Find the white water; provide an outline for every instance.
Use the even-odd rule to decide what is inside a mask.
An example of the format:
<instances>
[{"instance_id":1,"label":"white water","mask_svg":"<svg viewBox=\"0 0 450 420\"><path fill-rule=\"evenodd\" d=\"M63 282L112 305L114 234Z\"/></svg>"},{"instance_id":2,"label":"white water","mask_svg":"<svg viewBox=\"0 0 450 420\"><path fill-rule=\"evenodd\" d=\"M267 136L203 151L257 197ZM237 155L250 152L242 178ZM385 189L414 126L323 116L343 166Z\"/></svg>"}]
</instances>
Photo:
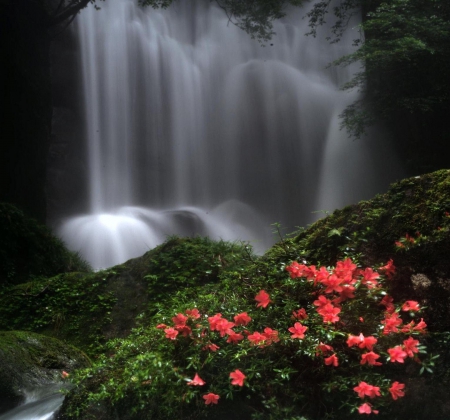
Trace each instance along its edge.
<instances>
[{"instance_id":1,"label":"white water","mask_svg":"<svg viewBox=\"0 0 450 420\"><path fill-rule=\"evenodd\" d=\"M0 420L48 420L52 419L55 412L61 405L64 399L64 395L59 392L60 386L48 385L48 386L26 393L26 398L23 404L0 416Z\"/></svg>"},{"instance_id":2,"label":"white water","mask_svg":"<svg viewBox=\"0 0 450 420\"><path fill-rule=\"evenodd\" d=\"M288 17L275 25L276 35L269 45L262 47L244 32L230 24L223 11L208 1L178 1L166 11L138 8L133 0L107 0L97 12L91 7L83 11L78 23L82 52L87 134L89 145L90 213L68 219L60 233L72 249L79 250L96 267L106 267L139 255L163 241L169 234L203 234L214 238L250 240L260 253L272 243L270 224L278 221L288 228L311 222L313 210L332 210L382 191L395 178L397 165L387 144L380 138L349 141L339 129L337 115L358 96L338 91L338 86L349 78L349 70L325 69L329 62L350 51L352 39L357 37L350 28L342 42L330 46L324 39L305 37L307 21L301 19L302 11L289 12Z\"/></svg>"}]
</instances>

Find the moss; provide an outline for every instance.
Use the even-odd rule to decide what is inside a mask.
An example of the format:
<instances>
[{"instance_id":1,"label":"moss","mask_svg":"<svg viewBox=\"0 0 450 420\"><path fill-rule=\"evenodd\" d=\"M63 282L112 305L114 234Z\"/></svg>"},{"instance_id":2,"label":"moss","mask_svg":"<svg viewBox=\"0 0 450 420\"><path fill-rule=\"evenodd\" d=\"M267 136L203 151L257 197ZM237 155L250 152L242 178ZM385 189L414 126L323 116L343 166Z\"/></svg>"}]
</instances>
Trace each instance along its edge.
<instances>
[{"instance_id":1,"label":"moss","mask_svg":"<svg viewBox=\"0 0 450 420\"><path fill-rule=\"evenodd\" d=\"M193 239L172 238L140 258L114 268L130 278L137 276L148 283L148 307L158 311L158 316L168 319L177 311L201 303L210 313L227 311L239 299L254 299L245 290L250 287L254 290L267 287L273 290L288 290L284 266L293 260L306 260L311 264L333 265L336 260L351 255L363 266L384 263L392 257L398 269L392 284L392 293L396 302L403 297L416 298L426 309L425 319L433 333L420 339L432 354L438 354L435 376L414 377L418 368L398 380L407 383L408 395L391 412L385 411L381 418L397 419L448 418L446 390L450 379L450 356L448 350L450 323L448 310L450 301L449 262L448 258L450 219L445 213L450 211L450 171L439 171L432 174L407 179L393 185L387 193L334 212L293 237L284 239L259 258L247 254L245 247L235 249L199 238ZM120 383L121 362L130 370L136 356L136 375L151 366L152 359L144 359L145 348L155 342L155 329L143 327L135 330L126 340L110 340L107 356L100 356L105 366L93 377L87 379L66 401L64 412L73 412L91 395L111 382L127 390L129 382ZM116 404L110 404L107 399L92 404L74 418L103 418L140 419L158 415L159 408L143 404L132 391ZM421 233L421 239L407 249L398 249L394 243L407 234L417 237L417 230ZM171 377L177 353L168 366L158 366L158 375ZM290 298L299 306L305 306L306 297L291 294ZM350 418L346 407L342 412L334 412L330 418ZM153 313L150 309L140 323L145 325ZM228 404L231 414L238 399L222 403ZM191 418L188 412L176 418ZM272 360L279 360L279 355L274 354ZM126 370L127 375L132 377L133 372ZM297 388L301 398L301 383ZM122 349L127 357L119 356ZM135 392L145 392L144 387Z\"/></svg>"},{"instance_id":2,"label":"moss","mask_svg":"<svg viewBox=\"0 0 450 420\"><path fill-rule=\"evenodd\" d=\"M52 338L29 332L12 331L8 332L0 332L0 412L10 408L20 402L24 397L24 391L61 381L61 374L62 370L69 372L75 369L88 366L90 362L86 355L74 347Z\"/></svg>"},{"instance_id":3,"label":"moss","mask_svg":"<svg viewBox=\"0 0 450 420\"><path fill-rule=\"evenodd\" d=\"M138 323L142 323L158 310L159 306L175 292L188 288L194 295L196 288L209 283L218 282L223 273L242 269L249 261L249 251L245 245L212 241L206 238L174 238L143 255L113 268L95 273L65 273L50 278L39 277L30 282L3 288L0 292L0 330L22 330L33 331L66 340L93 355L100 350L103 343L108 339L116 337L126 337Z\"/></svg>"},{"instance_id":4,"label":"moss","mask_svg":"<svg viewBox=\"0 0 450 420\"><path fill-rule=\"evenodd\" d=\"M78 271L90 271L88 264L81 259L78 254L68 251L62 241L53 235L48 228L38 223L33 219L25 216L23 212L13 205L5 203L0 203L0 236L2 240L0 246L0 285L24 283L34 277L41 276L50 277L60 273Z\"/></svg>"}]
</instances>

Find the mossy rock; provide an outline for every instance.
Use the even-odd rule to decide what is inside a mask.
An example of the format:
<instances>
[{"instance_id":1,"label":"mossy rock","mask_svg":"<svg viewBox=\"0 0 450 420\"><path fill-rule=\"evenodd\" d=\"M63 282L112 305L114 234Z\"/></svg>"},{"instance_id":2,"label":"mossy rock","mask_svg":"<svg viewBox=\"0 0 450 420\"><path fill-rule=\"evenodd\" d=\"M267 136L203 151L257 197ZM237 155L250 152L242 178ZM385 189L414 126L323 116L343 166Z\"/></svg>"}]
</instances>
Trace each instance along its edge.
<instances>
[{"instance_id":1,"label":"mossy rock","mask_svg":"<svg viewBox=\"0 0 450 420\"><path fill-rule=\"evenodd\" d=\"M60 273L78 271L90 271L90 267L75 253L69 251L61 240L54 236L47 227L24 215L24 213L12 204L0 203L0 285L22 283L39 276L51 277Z\"/></svg>"},{"instance_id":2,"label":"mossy rock","mask_svg":"<svg viewBox=\"0 0 450 420\"><path fill-rule=\"evenodd\" d=\"M192 286L211 281L218 282L214 288L221 288L222 295L238 293L241 283L252 285L255 289L269 287L273 290L281 285L287 274L283 267L294 260L305 260L310 264L332 265L351 254L363 267L387 262L392 257L398 270L391 283L391 291L396 302L405 298L418 300L425 307L425 318L432 333L420 339L431 354L439 354L433 375L416 376L409 371L398 380L407 383L407 396L387 414L379 414L379 418L400 419L447 419L450 415L446 390L450 382L450 313L449 287L450 263L447 257L450 245L450 171L444 170L435 173L407 179L393 185L387 193L337 211L299 233L278 243L263 256L258 258L238 253L232 269L205 280L201 274L207 272L197 258L189 258L191 243L187 240L175 238L139 258L114 269L119 270L127 269L131 277L137 273L148 280L154 292L152 306L175 314L180 305L192 306L202 291ZM103 384L116 380L121 367L112 356L121 342L137 352L141 350L133 335L129 340L111 340L111 353L105 356L108 367L117 365L117 371L108 372L104 370L89 378L70 394L63 407L61 418L109 418L132 419L155 418L148 406L143 407L137 397L139 390L124 397L114 405L106 400L96 401L79 413L79 417L70 417L76 408ZM394 244L408 234L415 238L415 242L401 249ZM146 344L155 338L143 328L135 331ZM339 419L350 419L348 409L341 409L328 418ZM237 400L232 400L223 418L237 417L234 411ZM203 289L205 296L216 293L208 286ZM195 418L195 414L189 413L175 418ZM144 324L149 318L145 317L138 321ZM219 303L212 311L221 311Z\"/></svg>"},{"instance_id":3,"label":"mossy rock","mask_svg":"<svg viewBox=\"0 0 450 420\"><path fill-rule=\"evenodd\" d=\"M180 290L189 289L194 296L196 288L201 287L207 283L218 283L223 274L242 270L250 261L251 254L246 245L210 240L206 238L173 238L138 258L132 259L123 264L95 273L67 273L49 278L39 277L30 282L0 289L0 330L29 330L62 339L85 350L89 355L94 355L105 341L112 338L126 337L134 327L142 323L158 311L158 306Z\"/></svg>"},{"instance_id":4,"label":"mossy rock","mask_svg":"<svg viewBox=\"0 0 450 420\"><path fill-rule=\"evenodd\" d=\"M62 382L62 371L70 372L75 369L89 366L90 362L84 353L72 346L53 338L29 332L12 331L6 332L2 331L0 335L0 413L12 408L23 400L27 391L57 382Z\"/></svg>"},{"instance_id":5,"label":"mossy rock","mask_svg":"<svg viewBox=\"0 0 450 420\"><path fill-rule=\"evenodd\" d=\"M338 259L344 259L348 254L358 255L359 262L364 266L387 262L391 257L398 269L392 284L392 295L398 300L406 297L418 299L427 309L426 316L433 331L450 331L450 260L448 256L450 252L450 170L441 170L436 172L403 180L392 185L386 193L378 195L372 199L334 211L331 215L319 220L298 234L277 244L267 252L262 261L275 264L304 259L311 264L334 265ZM407 243L403 249L395 244L407 235L414 239L414 243Z\"/></svg>"}]
</instances>

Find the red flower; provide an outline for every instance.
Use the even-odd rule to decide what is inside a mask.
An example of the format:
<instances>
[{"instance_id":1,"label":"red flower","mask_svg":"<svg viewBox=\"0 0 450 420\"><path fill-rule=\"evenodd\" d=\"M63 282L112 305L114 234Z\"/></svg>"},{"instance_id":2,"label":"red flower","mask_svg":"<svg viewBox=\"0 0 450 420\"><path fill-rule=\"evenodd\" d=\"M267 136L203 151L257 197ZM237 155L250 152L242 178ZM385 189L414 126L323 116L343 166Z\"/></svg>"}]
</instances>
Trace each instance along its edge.
<instances>
[{"instance_id":1,"label":"red flower","mask_svg":"<svg viewBox=\"0 0 450 420\"><path fill-rule=\"evenodd\" d=\"M254 332L253 334L247 336L248 340L252 342L253 345L263 344L266 339L266 337L258 332Z\"/></svg>"},{"instance_id":2,"label":"red flower","mask_svg":"<svg viewBox=\"0 0 450 420\"><path fill-rule=\"evenodd\" d=\"M325 344L321 342L320 343L317 347L317 348L320 352L325 353L332 351L333 351L333 347L329 345ZM317 353L316 354L317 356Z\"/></svg>"},{"instance_id":3,"label":"red flower","mask_svg":"<svg viewBox=\"0 0 450 420\"><path fill-rule=\"evenodd\" d=\"M405 385L396 381L395 381L389 389L389 393L390 392L393 399L396 400L400 397L402 397L405 395L403 390L405 386Z\"/></svg>"},{"instance_id":4,"label":"red flower","mask_svg":"<svg viewBox=\"0 0 450 420\"><path fill-rule=\"evenodd\" d=\"M61 374L61 377L64 379L68 378L70 376L69 373L63 370Z\"/></svg>"},{"instance_id":5,"label":"red flower","mask_svg":"<svg viewBox=\"0 0 450 420\"><path fill-rule=\"evenodd\" d=\"M391 258L386 265L379 268L379 270L384 271L384 273L387 277L388 279L392 278L392 277L395 273L396 268L395 267Z\"/></svg>"},{"instance_id":6,"label":"red flower","mask_svg":"<svg viewBox=\"0 0 450 420\"><path fill-rule=\"evenodd\" d=\"M332 304L328 304L324 306L317 309L317 311L323 318L323 322L331 322L333 323L339 321L340 318L336 315L341 312L341 309L333 306Z\"/></svg>"},{"instance_id":7,"label":"red flower","mask_svg":"<svg viewBox=\"0 0 450 420\"><path fill-rule=\"evenodd\" d=\"M414 353L418 353L419 351L420 350L416 347L420 344L418 340L416 340L411 337L410 337L406 340L404 340L403 345L404 343L403 347L409 357L414 357Z\"/></svg>"},{"instance_id":8,"label":"red flower","mask_svg":"<svg viewBox=\"0 0 450 420\"><path fill-rule=\"evenodd\" d=\"M186 310L186 314L187 314L189 318L193 319L197 319L201 317L200 316L199 312L197 308L193 308L195 309L190 309Z\"/></svg>"},{"instance_id":9,"label":"red flower","mask_svg":"<svg viewBox=\"0 0 450 420\"><path fill-rule=\"evenodd\" d=\"M167 328L167 325L165 324L159 324L155 327L158 329L163 329Z\"/></svg>"},{"instance_id":10,"label":"red flower","mask_svg":"<svg viewBox=\"0 0 450 420\"><path fill-rule=\"evenodd\" d=\"M372 288L378 285L377 279L381 278L380 277L378 273L374 272L372 268L366 268L362 273L363 279L361 280L362 284L366 284L368 288Z\"/></svg>"},{"instance_id":11,"label":"red flower","mask_svg":"<svg viewBox=\"0 0 450 420\"><path fill-rule=\"evenodd\" d=\"M242 387L244 384L244 379L247 377L238 369L234 370L236 371L230 373L230 375L229 375L232 380L231 383L233 385L237 385Z\"/></svg>"},{"instance_id":12,"label":"red flower","mask_svg":"<svg viewBox=\"0 0 450 420\"><path fill-rule=\"evenodd\" d=\"M347 341L347 343L348 347L352 347L356 345L360 346L359 345L362 341L362 339L363 335L361 334L358 336L356 336L349 334Z\"/></svg>"},{"instance_id":13,"label":"red flower","mask_svg":"<svg viewBox=\"0 0 450 420\"><path fill-rule=\"evenodd\" d=\"M235 316L234 317L235 324L238 326L241 325L246 326L252 319L250 316L249 317L246 311Z\"/></svg>"},{"instance_id":14,"label":"red flower","mask_svg":"<svg viewBox=\"0 0 450 420\"><path fill-rule=\"evenodd\" d=\"M332 365L336 367L338 366L338 359L336 355L337 354L333 354L327 358L324 359L325 364L328 365Z\"/></svg>"},{"instance_id":15,"label":"red flower","mask_svg":"<svg viewBox=\"0 0 450 420\"><path fill-rule=\"evenodd\" d=\"M380 302L380 305L382 305L386 307L386 311L391 314L395 312L395 307L393 303L393 298L387 295L386 294Z\"/></svg>"},{"instance_id":16,"label":"red flower","mask_svg":"<svg viewBox=\"0 0 450 420\"><path fill-rule=\"evenodd\" d=\"M209 393L202 396L205 401L206 406L207 405L212 404L218 404L219 396L219 395L213 393Z\"/></svg>"},{"instance_id":17,"label":"red flower","mask_svg":"<svg viewBox=\"0 0 450 420\"><path fill-rule=\"evenodd\" d=\"M232 329L235 325L234 323L230 322L223 318L217 321L215 325L215 329L219 332L221 337L224 337L226 333L227 334L232 334L234 333Z\"/></svg>"},{"instance_id":18,"label":"red flower","mask_svg":"<svg viewBox=\"0 0 450 420\"><path fill-rule=\"evenodd\" d=\"M401 346L394 346L396 347L387 350L390 356L390 361L393 362L404 363L404 357L405 359L408 355L402 348Z\"/></svg>"},{"instance_id":19,"label":"red flower","mask_svg":"<svg viewBox=\"0 0 450 420\"><path fill-rule=\"evenodd\" d=\"M316 306L318 306L317 310L319 311L322 308L328 304L332 304L331 300L322 295L320 295L317 300L316 300L312 303Z\"/></svg>"},{"instance_id":20,"label":"red flower","mask_svg":"<svg viewBox=\"0 0 450 420\"><path fill-rule=\"evenodd\" d=\"M219 348L220 350L220 347L212 343L210 344L209 344L202 348L202 350L209 350L213 352L216 352Z\"/></svg>"},{"instance_id":21,"label":"red flower","mask_svg":"<svg viewBox=\"0 0 450 420\"><path fill-rule=\"evenodd\" d=\"M237 342L241 340L245 337L243 335L238 333L233 332L228 336L227 341L227 343L231 343L235 344L239 343Z\"/></svg>"},{"instance_id":22,"label":"red flower","mask_svg":"<svg viewBox=\"0 0 450 420\"><path fill-rule=\"evenodd\" d=\"M420 322L412 329L421 333L422 333L426 332L424 331L427 326L427 325L423 320L423 318L421 318Z\"/></svg>"},{"instance_id":23,"label":"red flower","mask_svg":"<svg viewBox=\"0 0 450 420\"><path fill-rule=\"evenodd\" d=\"M267 326L264 330L263 335L266 339L266 344L268 345L273 343L274 342L279 342L280 340L278 336L278 331L272 329L268 327Z\"/></svg>"},{"instance_id":24,"label":"red flower","mask_svg":"<svg viewBox=\"0 0 450 420\"><path fill-rule=\"evenodd\" d=\"M380 356L372 351L366 353L361 356L361 360L360 364L366 364L366 363L370 365L377 366L382 365L382 363L376 361Z\"/></svg>"},{"instance_id":25,"label":"red flower","mask_svg":"<svg viewBox=\"0 0 450 420\"><path fill-rule=\"evenodd\" d=\"M387 313L385 319L380 322L385 325L383 332L384 335L394 332L398 332L398 328L397 327L401 325L402 321L398 313L395 312L391 314Z\"/></svg>"},{"instance_id":26,"label":"red flower","mask_svg":"<svg viewBox=\"0 0 450 420\"><path fill-rule=\"evenodd\" d=\"M218 313L213 316L209 318L208 319L209 324L210 326L210 330L212 331L216 330L216 326L218 321L222 318L222 314Z\"/></svg>"},{"instance_id":27,"label":"red flower","mask_svg":"<svg viewBox=\"0 0 450 420\"><path fill-rule=\"evenodd\" d=\"M180 313L179 313L174 317L173 316L172 320L176 326L181 326L181 327L185 325L187 320L187 317L184 315Z\"/></svg>"},{"instance_id":28,"label":"red flower","mask_svg":"<svg viewBox=\"0 0 450 420\"><path fill-rule=\"evenodd\" d=\"M372 336L367 336L369 337L363 337L363 339L359 346L361 349L366 348L370 351L374 350L373 349L373 346L377 343L377 339L376 338Z\"/></svg>"},{"instance_id":29,"label":"red flower","mask_svg":"<svg viewBox=\"0 0 450 420\"><path fill-rule=\"evenodd\" d=\"M302 339L304 338L304 334L308 327L303 326L301 323L297 322L296 322L293 327L291 327L287 330L290 331L292 333L291 337L292 339L297 338Z\"/></svg>"},{"instance_id":30,"label":"red flower","mask_svg":"<svg viewBox=\"0 0 450 420\"><path fill-rule=\"evenodd\" d=\"M293 311L293 317L296 319L303 320L308 318L308 316L305 309L303 308L302 308L295 311Z\"/></svg>"},{"instance_id":31,"label":"red flower","mask_svg":"<svg viewBox=\"0 0 450 420\"><path fill-rule=\"evenodd\" d=\"M401 311L419 311L420 309L418 302L410 300L407 300L403 305L401 309L403 310Z\"/></svg>"},{"instance_id":32,"label":"red flower","mask_svg":"<svg viewBox=\"0 0 450 420\"><path fill-rule=\"evenodd\" d=\"M290 274L290 277L293 278L302 277L303 275L303 273L306 268L306 266L302 264L298 264L298 263L294 261L291 265L286 267L286 272L287 270Z\"/></svg>"},{"instance_id":33,"label":"red flower","mask_svg":"<svg viewBox=\"0 0 450 420\"><path fill-rule=\"evenodd\" d=\"M343 261L338 261L334 270L334 272L342 278L351 277L353 273L356 269L357 268L356 264L354 264L350 258L347 258Z\"/></svg>"},{"instance_id":34,"label":"red flower","mask_svg":"<svg viewBox=\"0 0 450 420\"><path fill-rule=\"evenodd\" d=\"M363 381L361 381L358 386L353 388L356 393L357 391L359 398L363 398L366 396L373 398L377 396L380 396L380 388L376 386L371 385Z\"/></svg>"},{"instance_id":35,"label":"red flower","mask_svg":"<svg viewBox=\"0 0 450 420\"><path fill-rule=\"evenodd\" d=\"M331 293L335 292L339 293L343 291L343 289L342 284L344 280L343 279L338 277L337 275L333 274L321 282L326 286L325 293Z\"/></svg>"},{"instance_id":36,"label":"red flower","mask_svg":"<svg viewBox=\"0 0 450 420\"><path fill-rule=\"evenodd\" d=\"M368 403L364 403L358 408L358 412L361 414L370 414L373 412L374 414L378 414L379 411L377 410L372 410L372 408L370 404Z\"/></svg>"},{"instance_id":37,"label":"red flower","mask_svg":"<svg viewBox=\"0 0 450 420\"><path fill-rule=\"evenodd\" d=\"M199 377L200 376L196 373L193 379L187 383L187 385L194 386L202 386L206 383Z\"/></svg>"},{"instance_id":38,"label":"red flower","mask_svg":"<svg viewBox=\"0 0 450 420\"><path fill-rule=\"evenodd\" d=\"M166 338L173 340L175 340L176 336L180 333L173 328L171 327L168 328L167 327L164 331L166 335Z\"/></svg>"},{"instance_id":39,"label":"red flower","mask_svg":"<svg viewBox=\"0 0 450 420\"><path fill-rule=\"evenodd\" d=\"M266 291L262 290L256 295L255 300L258 302L257 307L263 307L263 308L267 307L270 302L271 302L269 294Z\"/></svg>"}]
</instances>

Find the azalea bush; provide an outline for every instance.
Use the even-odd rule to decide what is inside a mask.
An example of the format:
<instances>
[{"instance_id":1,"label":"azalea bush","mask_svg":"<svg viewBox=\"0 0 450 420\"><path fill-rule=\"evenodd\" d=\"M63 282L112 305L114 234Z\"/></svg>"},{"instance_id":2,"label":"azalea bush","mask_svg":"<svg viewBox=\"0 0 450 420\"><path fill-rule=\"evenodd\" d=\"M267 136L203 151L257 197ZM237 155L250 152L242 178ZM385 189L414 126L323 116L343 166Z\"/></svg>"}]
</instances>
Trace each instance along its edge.
<instances>
[{"instance_id":1,"label":"azalea bush","mask_svg":"<svg viewBox=\"0 0 450 420\"><path fill-rule=\"evenodd\" d=\"M374 414L387 415L392 404L398 404L408 391L406 378L424 369L431 370L432 361L426 358L426 350L421 338L426 332L426 323L420 315L421 307L417 301L396 302L388 295L389 283L394 281L395 268L392 260L378 267L360 268L350 257L337 262L335 267L316 266L296 261L287 265L281 264L269 276L258 267L247 277L231 272L218 286L205 286L194 301L182 293L174 294L174 304L160 310L151 326L136 329L129 338L109 341L107 354L99 358L93 368L79 373L76 380L81 388L86 387L88 398L77 406L81 412L86 405L106 401L117 409L135 413L136 418L229 418L231 411L236 418L251 419L351 418Z\"/></svg>"}]
</instances>

